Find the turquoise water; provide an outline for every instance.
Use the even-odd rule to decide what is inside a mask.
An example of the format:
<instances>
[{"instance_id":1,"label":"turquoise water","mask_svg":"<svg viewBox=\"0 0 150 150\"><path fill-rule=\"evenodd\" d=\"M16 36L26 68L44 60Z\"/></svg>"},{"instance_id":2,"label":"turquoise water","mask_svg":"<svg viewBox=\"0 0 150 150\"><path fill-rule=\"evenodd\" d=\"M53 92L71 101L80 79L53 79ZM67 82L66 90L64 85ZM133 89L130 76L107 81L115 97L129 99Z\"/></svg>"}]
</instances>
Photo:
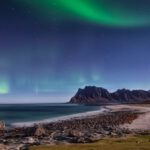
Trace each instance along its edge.
<instances>
[{"instance_id":1,"label":"turquoise water","mask_svg":"<svg viewBox=\"0 0 150 150\"><path fill-rule=\"evenodd\" d=\"M74 114L85 112L98 110L100 108L96 106L72 105L74 104L65 104L59 103L61 104L4 104L0 105L0 120L4 120L8 126L9 125L16 123L28 122L39 121L41 120L55 118L64 116Z\"/></svg>"}]
</instances>

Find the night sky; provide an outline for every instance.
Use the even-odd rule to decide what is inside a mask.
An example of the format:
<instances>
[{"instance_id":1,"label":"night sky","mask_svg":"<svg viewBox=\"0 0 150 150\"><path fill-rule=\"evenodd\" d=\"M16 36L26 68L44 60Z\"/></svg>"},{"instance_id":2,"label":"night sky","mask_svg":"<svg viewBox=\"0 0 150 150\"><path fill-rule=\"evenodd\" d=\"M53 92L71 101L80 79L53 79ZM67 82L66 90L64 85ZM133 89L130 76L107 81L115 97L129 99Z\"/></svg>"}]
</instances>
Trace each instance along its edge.
<instances>
[{"instance_id":1,"label":"night sky","mask_svg":"<svg viewBox=\"0 0 150 150\"><path fill-rule=\"evenodd\" d=\"M113 91L119 88L140 89L150 89L150 0L63 0L0 0L0 95L33 94L49 94L54 96L63 95L64 97L75 93L77 89L86 85L92 85L101 86Z\"/></svg>"}]
</instances>

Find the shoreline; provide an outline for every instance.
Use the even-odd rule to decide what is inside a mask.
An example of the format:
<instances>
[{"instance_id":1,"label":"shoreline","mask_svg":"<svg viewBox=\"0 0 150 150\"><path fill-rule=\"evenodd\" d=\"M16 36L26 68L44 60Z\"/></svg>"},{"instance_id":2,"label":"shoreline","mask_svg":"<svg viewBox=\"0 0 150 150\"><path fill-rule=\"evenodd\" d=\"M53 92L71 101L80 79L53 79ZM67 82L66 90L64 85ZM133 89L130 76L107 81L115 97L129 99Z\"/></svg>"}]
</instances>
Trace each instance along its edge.
<instances>
[{"instance_id":1,"label":"shoreline","mask_svg":"<svg viewBox=\"0 0 150 150\"><path fill-rule=\"evenodd\" d=\"M100 106L99 110L91 111L90 111L79 113L68 115L57 117L52 118L48 119L45 119L37 121L21 122L16 123L12 123L11 126L13 128L20 128L33 127L36 125L40 124L45 125L51 123L58 123L64 121L69 121L77 119L86 119L88 118L97 116L102 114L103 115L107 114L108 113L116 112L121 111L130 111L140 113L144 113L140 115L139 115L137 119L136 119L130 124L125 124L120 127L122 128L126 128L132 130L150 130L150 107L145 107L145 105L142 106L142 105L131 104L127 105L118 104L116 105L112 105ZM145 120L144 123L146 120L146 124L143 124L143 120Z\"/></svg>"},{"instance_id":2,"label":"shoreline","mask_svg":"<svg viewBox=\"0 0 150 150\"><path fill-rule=\"evenodd\" d=\"M102 106L101 105L99 110L96 110L79 113L68 115L57 117L52 118L48 119L45 119L37 121L21 122L16 123L12 123L11 126L12 127L32 127L37 124L42 124L55 123L63 121L71 120L76 119L82 119L93 116L101 114L107 112L109 112L109 109L105 107Z\"/></svg>"},{"instance_id":3,"label":"shoreline","mask_svg":"<svg viewBox=\"0 0 150 150\"><path fill-rule=\"evenodd\" d=\"M121 137L126 137L129 135L140 135L149 134L149 129L145 130L144 126L140 126L140 128L134 124L138 121L143 123L143 116L150 116L150 107L146 105L147 106L135 105L109 105L103 106L100 110L77 114L71 115L54 120L47 120L47 122L43 122L35 124L35 123L30 126L21 126L23 125L21 122L20 126L15 127L9 130L4 130L1 134L0 143L5 145L8 147L15 147L14 149L19 146L24 147L28 147L36 145L54 145L61 144L86 143L90 143L98 141L104 138ZM146 123L150 126L150 118Z\"/></svg>"}]
</instances>

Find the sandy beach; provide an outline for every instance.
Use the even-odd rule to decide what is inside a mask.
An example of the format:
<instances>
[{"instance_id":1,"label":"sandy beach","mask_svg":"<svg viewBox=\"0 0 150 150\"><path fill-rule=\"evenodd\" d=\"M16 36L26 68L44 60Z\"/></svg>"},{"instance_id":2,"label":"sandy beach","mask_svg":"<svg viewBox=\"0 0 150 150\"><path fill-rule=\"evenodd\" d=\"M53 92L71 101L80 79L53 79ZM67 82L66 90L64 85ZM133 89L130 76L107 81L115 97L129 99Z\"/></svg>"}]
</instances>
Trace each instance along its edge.
<instances>
[{"instance_id":1,"label":"sandy beach","mask_svg":"<svg viewBox=\"0 0 150 150\"><path fill-rule=\"evenodd\" d=\"M128 128L130 130L150 130L150 105L145 105L141 106L135 105L137 106L130 105L128 106L119 106L121 107L117 109L119 109L123 108L124 109L134 110L143 113L139 115L137 119L133 120L134 121L130 124L125 124L121 126L124 128Z\"/></svg>"},{"instance_id":2,"label":"sandy beach","mask_svg":"<svg viewBox=\"0 0 150 150\"><path fill-rule=\"evenodd\" d=\"M133 130L149 130L150 128L150 105L111 105L109 106L104 106L99 108L101 109L94 111L92 111L70 115L48 119L43 120L39 121L28 122L16 123L13 124L14 127L30 127L34 125L35 124L45 124L49 123L65 121L66 120L83 119L90 117L96 116L101 114L105 114L114 112L127 111L132 111L136 112L141 113L138 117L137 119L133 120L133 122L129 124L125 124L120 127L125 128Z\"/></svg>"},{"instance_id":3,"label":"sandy beach","mask_svg":"<svg viewBox=\"0 0 150 150\"><path fill-rule=\"evenodd\" d=\"M106 106L101 106L99 110L82 113L71 115L66 116L53 119L49 119L37 122L29 122L14 124L14 128L8 130L4 130L4 132L1 132L1 136L0 140L2 144L9 143L8 146L20 146L21 143L23 146L41 145L48 144L53 145L58 143L89 143L97 141L105 137L123 137L127 135L134 134L139 134L145 132L145 130L149 131L150 127L150 109L149 105L108 105ZM135 131L138 130L138 132Z\"/></svg>"}]
</instances>

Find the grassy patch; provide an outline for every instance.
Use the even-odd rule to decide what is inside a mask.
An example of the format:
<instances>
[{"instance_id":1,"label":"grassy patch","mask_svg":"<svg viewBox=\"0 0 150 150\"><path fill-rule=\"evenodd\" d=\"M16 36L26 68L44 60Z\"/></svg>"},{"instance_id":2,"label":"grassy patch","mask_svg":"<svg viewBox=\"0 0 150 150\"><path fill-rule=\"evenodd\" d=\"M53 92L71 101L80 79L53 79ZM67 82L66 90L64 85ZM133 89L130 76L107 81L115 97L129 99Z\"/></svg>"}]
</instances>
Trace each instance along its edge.
<instances>
[{"instance_id":1,"label":"grassy patch","mask_svg":"<svg viewBox=\"0 0 150 150\"><path fill-rule=\"evenodd\" d=\"M136 136L125 138L111 138L100 140L99 142L88 144L79 144L65 145L49 146L45 146L31 147L30 150L150 150L150 135L143 135L141 136Z\"/></svg>"}]
</instances>

